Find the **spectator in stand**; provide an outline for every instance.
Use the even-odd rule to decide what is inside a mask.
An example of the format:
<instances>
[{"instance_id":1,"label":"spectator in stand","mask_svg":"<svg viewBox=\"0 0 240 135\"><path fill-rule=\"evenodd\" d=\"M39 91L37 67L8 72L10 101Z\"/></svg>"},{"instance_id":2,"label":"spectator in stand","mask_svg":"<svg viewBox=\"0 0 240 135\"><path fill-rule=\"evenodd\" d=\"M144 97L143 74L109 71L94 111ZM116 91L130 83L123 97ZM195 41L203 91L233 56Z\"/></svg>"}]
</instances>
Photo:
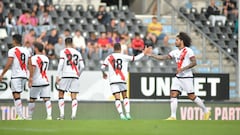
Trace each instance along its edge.
<instances>
[{"instance_id":1,"label":"spectator in stand","mask_svg":"<svg viewBox=\"0 0 240 135\"><path fill-rule=\"evenodd\" d=\"M210 4L207 9L206 13L206 17L211 21L213 27L214 25L215 27L215 22L218 21L222 21L224 25L226 21L226 16L221 15L219 8L215 5L215 0L211 0L210 3Z\"/></svg>"},{"instance_id":2,"label":"spectator in stand","mask_svg":"<svg viewBox=\"0 0 240 135\"><path fill-rule=\"evenodd\" d=\"M236 33L238 33L238 26L239 28L238 23L238 19L237 19L235 24L234 31Z\"/></svg>"},{"instance_id":3,"label":"spectator in stand","mask_svg":"<svg viewBox=\"0 0 240 135\"><path fill-rule=\"evenodd\" d=\"M120 42L120 38L118 33L115 31L113 33L111 32L107 32L107 36L110 44L112 48L115 43L119 43Z\"/></svg>"},{"instance_id":4,"label":"spectator in stand","mask_svg":"<svg viewBox=\"0 0 240 135\"><path fill-rule=\"evenodd\" d=\"M236 17L238 14L237 4L236 1L232 0L225 0L223 3L223 13L227 18L229 14L234 14Z\"/></svg>"},{"instance_id":5,"label":"spectator in stand","mask_svg":"<svg viewBox=\"0 0 240 135\"><path fill-rule=\"evenodd\" d=\"M58 33L57 29L52 29L50 35L48 37L48 44L53 45L54 46L58 41Z\"/></svg>"},{"instance_id":6,"label":"spectator in stand","mask_svg":"<svg viewBox=\"0 0 240 135\"><path fill-rule=\"evenodd\" d=\"M84 38L81 34L81 31L80 30L76 30L75 33L75 35L73 37L73 47L77 50L82 54L83 58L86 58L88 52L86 51L88 51L86 47L86 43Z\"/></svg>"},{"instance_id":7,"label":"spectator in stand","mask_svg":"<svg viewBox=\"0 0 240 135\"><path fill-rule=\"evenodd\" d=\"M51 43L48 43L45 47L45 52L47 57L51 60L56 58L54 47L55 46Z\"/></svg>"},{"instance_id":8,"label":"spectator in stand","mask_svg":"<svg viewBox=\"0 0 240 135\"><path fill-rule=\"evenodd\" d=\"M116 28L116 20L113 18L112 18L109 24L108 26L107 24L107 32L112 32L117 31Z\"/></svg>"},{"instance_id":9,"label":"spectator in stand","mask_svg":"<svg viewBox=\"0 0 240 135\"><path fill-rule=\"evenodd\" d=\"M43 44L44 46L44 48L47 44L48 39L47 35L47 31L43 31L43 33L42 31L40 35L36 40L36 41Z\"/></svg>"},{"instance_id":10,"label":"spectator in stand","mask_svg":"<svg viewBox=\"0 0 240 135\"><path fill-rule=\"evenodd\" d=\"M128 54L128 44L127 46L126 41L124 37L121 37L120 39L121 49L121 53L124 54Z\"/></svg>"},{"instance_id":11,"label":"spectator in stand","mask_svg":"<svg viewBox=\"0 0 240 135\"><path fill-rule=\"evenodd\" d=\"M120 35L121 38L124 34L128 34L128 29L126 23L124 19L121 19L119 24L117 25L116 29L117 31Z\"/></svg>"},{"instance_id":12,"label":"spectator in stand","mask_svg":"<svg viewBox=\"0 0 240 135\"><path fill-rule=\"evenodd\" d=\"M39 20L38 19L36 16L36 14L33 10L31 13L30 20L30 28L34 29L34 30L36 34L36 36L39 36L40 34L38 27Z\"/></svg>"},{"instance_id":13,"label":"spectator in stand","mask_svg":"<svg viewBox=\"0 0 240 135\"><path fill-rule=\"evenodd\" d=\"M4 27L5 25L5 17L3 15L4 6L2 1L0 1L0 27Z\"/></svg>"},{"instance_id":14,"label":"spectator in stand","mask_svg":"<svg viewBox=\"0 0 240 135\"><path fill-rule=\"evenodd\" d=\"M163 32L163 28L162 24L158 22L157 17L152 17L152 22L148 24L148 27L147 28L149 33L152 33L156 36L158 41L161 40L163 40L163 43L166 47L168 44L168 39L169 39L167 35L164 33Z\"/></svg>"},{"instance_id":15,"label":"spectator in stand","mask_svg":"<svg viewBox=\"0 0 240 135\"><path fill-rule=\"evenodd\" d=\"M105 6L101 5L100 5L96 14L96 17L100 23L105 25L106 26L110 21L110 17L106 11Z\"/></svg>"},{"instance_id":16,"label":"spectator in stand","mask_svg":"<svg viewBox=\"0 0 240 135\"><path fill-rule=\"evenodd\" d=\"M109 42L109 40L107 36L106 32L102 32L101 35L100 39L99 37L97 44L98 42L99 52L99 59L101 60L105 59L106 56L111 53L113 49L112 48Z\"/></svg>"},{"instance_id":17,"label":"spectator in stand","mask_svg":"<svg viewBox=\"0 0 240 135\"><path fill-rule=\"evenodd\" d=\"M57 42L54 46L54 51L57 58L60 58L60 51L64 49L65 47L65 43L64 45L63 38L61 37L58 38L58 44Z\"/></svg>"},{"instance_id":18,"label":"spectator in stand","mask_svg":"<svg viewBox=\"0 0 240 135\"><path fill-rule=\"evenodd\" d=\"M24 39L24 44L26 44L28 42L30 45L31 47L33 45L33 41L34 43L36 39L35 36L35 31L32 29L31 28L27 34L25 34Z\"/></svg>"},{"instance_id":19,"label":"spectator in stand","mask_svg":"<svg viewBox=\"0 0 240 135\"><path fill-rule=\"evenodd\" d=\"M26 47L29 52L33 57L34 53L33 49L34 49L32 45L31 45L29 41L26 41L24 45L22 46Z\"/></svg>"},{"instance_id":20,"label":"spectator in stand","mask_svg":"<svg viewBox=\"0 0 240 135\"><path fill-rule=\"evenodd\" d=\"M34 3L32 9L33 13L34 11L37 17L38 16L39 18L40 14L42 14L41 10L39 8L39 4L38 3Z\"/></svg>"},{"instance_id":21,"label":"spectator in stand","mask_svg":"<svg viewBox=\"0 0 240 135\"><path fill-rule=\"evenodd\" d=\"M98 54L98 46L97 42L98 40L94 32L91 32L90 35L89 39L87 41L87 47L89 51L88 52L88 58L91 59L92 57L92 55L93 53Z\"/></svg>"},{"instance_id":22,"label":"spectator in stand","mask_svg":"<svg viewBox=\"0 0 240 135\"><path fill-rule=\"evenodd\" d=\"M67 30L66 28L62 34L60 34L60 36L64 42L66 38L71 37L71 32L67 27ZM65 42L62 43L65 45Z\"/></svg>"},{"instance_id":23,"label":"spectator in stand","mask_svg":"<svg viewBox=\"0 0 240 135\"><path fill-rule=\"evenodd\" d=\"M155 47L156 43L155 45L156 41L156 37L151 33L147 32L147 33L143 40L144 40L144 45L147 47L151 47L153 51L154 54L158 54L159 52L157 47Z\"/></svg>"},{"instance_id":24,"label":"spectator in stand","mask_svg":"<svg viewBox=\"0 0 240 135\"><path fill-rule=\"evenodd\" d=\"M143 52L141 51L143 51L145 47L143 39L142 40L139 33L136 33L134 39L133 37L132 43L133 55L135 56L141 53Z\"/></svg>"},{"instance_id":25,"label":"spectator in stand","mask_svg":"<svg viewBox=\"0 0 240 135\"><path fill-rule=\"evenodd\" d=\"M13 12L9 12L7 18L6 17L5 22L7 30L7 33L10 37L13 33L14 35L17 29L16 21L12 13Z\"/></svg>"},{"instance_id":26,"label":"spectator in stand","mask_svg":"<svg viewBox=\"0 0 240 135\"><path fill-rule=\"evenodd\" d=\"M24 11L24 13L22 15L21 14L18 20L17 25L18 32L19 34L23 34L23 32L29 30L30 28L30 12L31 11L28 10Z\"/></svg>"},{"instance_id":27,"label":"spectator in stand","mask_svg":"<svg viewBox=\"0 0 240 135\"><path fill-rule=\"evenodd\" d=\"M52 20L51 16L50 16L48 11L46 9L41 16L40 14L39 20L39 24L40 32L44 31L45 30L51 30L52 28Z\"/></svg>"},{"instance_id":28,"label":"spectator in stand","mask_svg":"<svg viewBox=\"0 0 240 135\"><path fill-rule=\"evenodd\" d=\"M124 36L123 34L121 38L124 38L125 42L126 46L127 44L128 51L128 55L133 55L132 45L131 44L132 42L130 36L128 34L124 34Z\"/></svg>"}]
</instances>

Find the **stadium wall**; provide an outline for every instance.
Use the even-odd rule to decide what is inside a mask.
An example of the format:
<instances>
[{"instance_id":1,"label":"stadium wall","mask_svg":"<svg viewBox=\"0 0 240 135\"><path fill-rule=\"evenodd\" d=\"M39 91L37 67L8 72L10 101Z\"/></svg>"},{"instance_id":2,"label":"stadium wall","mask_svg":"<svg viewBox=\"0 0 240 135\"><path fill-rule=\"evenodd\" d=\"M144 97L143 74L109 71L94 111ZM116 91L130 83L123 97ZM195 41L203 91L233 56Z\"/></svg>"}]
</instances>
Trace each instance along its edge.
<instances>
[{"instance_id":1,"label":"stadium wall","mask_svg":"<svg viewBox=\"0 0 240 135\"><path fill-rule=\"evenodd\" d=\"M149 99L159 100L164 99L169 99L171 82L172 78L176 75L173 74L153 73L129 73L129 95L131 99L140 99L144 100ZM206 100L229 100L229 74L195 74L194 83L195 90L196 94ZM82 74L79 80L80 87L79 88L80 92L77 97L78 100L91 101L108 101L114 99L111 92L108 80L103 80L101 71L86 71L82 73ZM10 76L11 72L9 70L3 80L0 84L0 100L5 99L12 99L12 94L11 90L9 86ZM57 71L51 71L47 74L50 81L51 89L51 101L58 101L58 92L56 87L55 82ZM21 94L22 99L29 100L29 89L27 83L25 89ZM64 95L66 100L71 101L70 94L68 93ZM186 92L181 94L186 97Z\"/></svg>"},{"instance_id":2,"label":"stadium wall","mask_svg":"<svg viewBox=\"0 0 240 135\"><path fill-rule=\"evenodd\" d=\"M119 116L115 108L113 101L109 101L101 102L103 101L95 102L97 101L92 102L88 101L79 101L77 116L76 120L104 120L119 119ZM169 102L157 101L152 102L147 102L131 101L131 112L133 119L138 120L159 120L167 118L170 114ZM211 119L214 120L240 120L240 107L239 103L233 102L206 102L207 107L211 110L212 114ZM177 116L178 120L202 120L203 113L201 109L193 104L194 103L184 101L179 103L179 106ZM13 105L12 101L8 100L0 103L0 120L15 120L15 109ZM43 102L38 101L33 115L33 120L45 120L46 116L45 106ZM65 119L70 121L71 113L71 102L67 101L65 104ZM55 119L59 116L58 104L55 100L52 105L53 107L53 119ZM26 117L28 113L27 101L23 101L23 112Z\"/></svg>"}]
</instances>

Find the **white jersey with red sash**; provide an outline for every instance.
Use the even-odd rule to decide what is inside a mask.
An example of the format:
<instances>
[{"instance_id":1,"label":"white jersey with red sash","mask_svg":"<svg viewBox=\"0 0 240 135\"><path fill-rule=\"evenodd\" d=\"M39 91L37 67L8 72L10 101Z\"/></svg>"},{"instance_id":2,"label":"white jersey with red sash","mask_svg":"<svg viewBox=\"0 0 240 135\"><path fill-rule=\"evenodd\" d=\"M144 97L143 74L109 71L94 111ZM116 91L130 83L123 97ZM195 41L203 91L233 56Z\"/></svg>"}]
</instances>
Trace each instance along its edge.
<instances>
[{"instance_id":1,"label":"white jersey with red sash","mask_svg":"<svg viewBox=\"0 0 240 135\"><path fill-rule=\"evenodd\" d=\"M58 68L58 76L61 78L78 78L80 75L84 67L84 65L82 57L80 53L80 52L73 48L64 48L60 53L60 58Z\"/></svg>"},{"instance_id":2,"label":"white jersey with red sash","mask_svg":"<svg viewBox=\"0 0 240 135\"><path fill-rule=\"evenodd\" d=\"M47 57L44 55L34 55L33 57L32 55L31 61L33 66L35 66L35 71L33 77L33 84L31 85L36 86L42 86L49 85L49 80L47 76L47 72L49 65L49 61L48 57Z\"/></svg>"},{"instance_id":3,"label":"white jersey with red sash","mask_svg":"<svg viewBox=\"0 0 240 135\"><path fill-rule=\"evenodd\" d=\"M27 68L28 60L31 56L29 52L26 48L18 46L17 47L11 48L8 52L8 56L9 58L13 58L13 61L11 69L12 72L11 77L12 79L17 78L27 78L28 76L28 70Z\"/></svg>"},{"instance_id":4,"label":"white jersey with red sash","mask_svg":"<svg viewBox=\"0 0 240 135\"><path fill-rule=\"evenodd\" d=\"M170 52L169 55L172 58L174 58L177 64L177 68L180 69L178 68L182 68L190 64L191 63L190 58L195 57L195 56L191 48L187 47L182 48L181 50L177 49ZM182 72L177 74L176 76L179 77L193 77L193 74L191 69L188 69Z\"/></svg>"},{"instance_id":5,"label":"white jersey with red sash","mask_svg":"<svg viewBox=\"0 0 240 135\"><path fill-rule=\"evenodd\" d=\"M128 62L131 61L138 60L144 56L144 54L142 53L135 57L133 56L126 55L119 53L114 53L110 55L105 59L103 64L101 68L103 69L107 66L108 66L109 72L109 78L110 84L119 83L126 83L128 75Z\"/></svg>"}]
</instances>

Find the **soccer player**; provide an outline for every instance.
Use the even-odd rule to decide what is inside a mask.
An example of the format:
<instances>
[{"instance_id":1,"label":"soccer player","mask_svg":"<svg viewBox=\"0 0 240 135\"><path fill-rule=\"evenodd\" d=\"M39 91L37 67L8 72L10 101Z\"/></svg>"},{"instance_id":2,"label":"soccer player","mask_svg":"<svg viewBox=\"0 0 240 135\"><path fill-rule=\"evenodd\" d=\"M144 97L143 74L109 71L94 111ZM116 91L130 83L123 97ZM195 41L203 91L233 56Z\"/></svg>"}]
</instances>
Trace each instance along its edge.
<instances>
[{"instance_id":1,"label":"soccer player","mask_svg":"<svg viewBox=\"0 0 240 135\"><path fill-rule=\"evenodd\" d=\"M198 105L203 110L204 114L204 120L208 120L211 114L206 107L203 102L199 97L194 94L193 77L192 68L197 65L195 56L191 48L189 48L191 44L191 39L186 33L182 32L180 32L176 37L176 39L175 44L178 49L172 51L167 55L162 55L148 54L149 56L159 60L163 60L172 59L174 58L177 64L177 68L176 75L173 79L170 95L170 100L171 116L166 120L176 120L176 114L178 103L178 96L182 94L181 93L182 91L186 91L188 95L189 100L190 99Z\"/></svg>"},{"instance_id":2,"label":"soccer player","mask_svg":"<svg viewBox=\"0 0 240 135\"><path fill-rule=\"evenodd\" d=\"M130 110L130 104L129 100L127 96L127 88L126 84L128 72L128 62L138 60L142 58L147 51L150 51L150 48L146 48L143 52L136 56L132 56L126 55L121 53L121 46L119 43L115 43L114 46L114 53L113 53L106 57L102 66L101 67L103 78L106 79L107 77L107 75L105 71L105 68L108 67L109 73L109 79L112 92L115 98L115 105L117 110L120 115L120 119L125 120L129 120L131 119ZM125 109L126 115L124 115L121 102L120 99L120 94L122 94L123 100L123 104Z\"/></svg>"},{"instance_id":3,"label":"soccer player","mask_svg":"<svg viewBox=\"0 0 240 135\"><path fill-rule=\"evenodd\" d=\"M44 48L44 47L41 43L37 42L34 42L33 45L34 45L34 49L35 55L31 57L32 66L31 69L32 69L30 72L29 82L30 94L30 100L28 104L28 119L30 120L32 119L32 115L34 111L35 105L35 101L39 95L41 99L42 98L45 103L46 110L47 114L47 120L52 120L52 107L50 99L50 93L51 89L49 84L49 80L47 76L47 72L49 65L49 61L48 57L43 54Z\"/></svg>"},{"instance_id":4,"label":"soccer player","mask_svg":"<svg viewBox=\"0 0 240 135\"><path fill-rule=\"evenodd\" d=\"M12 36L12 43L14 47L9 50L8 53L8 59L4 69L3 70L0 76L0 83L2 80L4 75L10 68L11 66L11 75L10 86L11 88L14 101L14 103L16 111L16 120L23 120L24 118L22 111L22 107L21 94L20 94L24 89L25 84L27 80L28 69L27 67L32 64L31 63L30 58L31 56L28 50L24 47L22 47L22 36L18 34L16 34Z\"/></svg>"},{"instance_id":5,"label":"soccer player","mask_svg":"<svg viewBox=\"0 0 240 135\"><path fill-rule=\"evenodd\" d=\"M72 38L66 38L65 41L66 48L61 51L60 54L60 58L57 73L56 82L59 88L58 87L59 93L59 99L58 103L60 111L60 117L56 119L61 120L65 119L64 118L64 94L67 90L68 91L71 93L72 105L72 113L71 118L72 120L75 119L77 110L78 103L77 98L77 93L79 93L79 84L78 80L84 68L84 64L81 53L75 49L73 47L73 42Z\"/></svg>"}]
</instances>

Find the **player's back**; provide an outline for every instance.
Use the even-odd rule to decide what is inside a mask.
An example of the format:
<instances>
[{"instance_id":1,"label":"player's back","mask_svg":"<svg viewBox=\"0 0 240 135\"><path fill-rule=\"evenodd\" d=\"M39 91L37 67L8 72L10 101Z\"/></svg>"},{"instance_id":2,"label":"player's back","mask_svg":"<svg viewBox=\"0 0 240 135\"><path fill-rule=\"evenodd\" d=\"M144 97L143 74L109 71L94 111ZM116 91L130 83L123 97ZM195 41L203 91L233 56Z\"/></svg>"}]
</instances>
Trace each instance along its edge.
<instances>
[{"instance_id":1,"label":"player's back","mask_svg":"<svg viewBox=\"0 0 240 135\"><path fill-rule=\"evenodd\" d=\"M13 58L12 68L10 69L12 69L12 73L11 78L27 78L27 74L28 70L27 69L28 59L30 58L30 54L28 50L27 49L23 47L17 46L18 47L11 48L8 52L8 56L9 58Z\"/></svg>"},{"instance_id":2,"label":"player's back","mask_svg":"<svg viewBox=\"0 0 240 135\"><path fill-rule=\"evenodd\" d=\"M79 72L80 62L83 60L81 55L80 52L73 48L67 48L63 49L60 53L60 60L63 59L64 61L62 67L58 67L61 68L62 73L62 77L67 77L74 78L79 77Z\"/></svg>"},{"instance_id":3,"label":"player's back","mask_svg":"<svg viewBox=\"0 0 240 135\"><path fill-rule=\"evenodd\" d=\"M108 65L109 71L109 75L110 83L119 82L125 82L127 80L128 68L128 63L129 61L133 61L134 60L134 56L130 56L119 53L113 53L107 57L104 62L105 65Z\"/></svg>"},{"instance_id":4,"label":"player's back","mask_svg":"<svg viewBox=\"0 0 240 135\"><path fill-rule=\"evenodd\" d=\"M33 77L33 84L31 85L35 86L38 86L49 85L49 81L47 75L47 73L49 65L49 60L47 56L43 55L34 55L33 57L32 55L31 62L32 60L32 65L35 66L35 71Z\"/></svg>"}]
</instances>

